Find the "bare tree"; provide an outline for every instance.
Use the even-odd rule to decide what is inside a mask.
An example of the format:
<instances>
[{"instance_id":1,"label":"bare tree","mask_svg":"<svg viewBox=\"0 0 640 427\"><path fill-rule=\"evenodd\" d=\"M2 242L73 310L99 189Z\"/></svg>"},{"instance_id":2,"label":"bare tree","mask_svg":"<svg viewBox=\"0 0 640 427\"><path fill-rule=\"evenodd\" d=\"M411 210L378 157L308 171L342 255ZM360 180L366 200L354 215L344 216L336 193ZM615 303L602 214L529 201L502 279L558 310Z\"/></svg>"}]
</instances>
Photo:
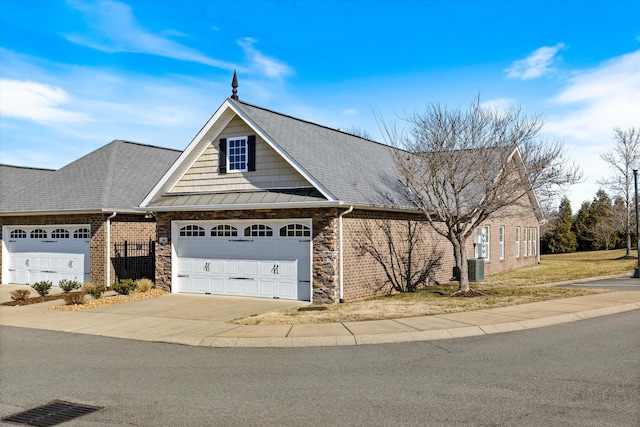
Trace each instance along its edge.
<instances>
[{"instance_id":1,"label":"bare tree","mask_svg":"<svg viewBox=\"0 0 640 427\"><path fill-rule=\"evenodd\" d=\"M535 205L536 194L544 201L556 198L567 186L581 180L581 172L575 165L566 163L564 145L558 141L546 143L536 139L544 122L540 116L528 117L515 108L505 111L483 107L478 96L467 110L451 109L435 104L430 105L424 113L416 113L406 117L407 130L400 133L379 120L388 142L402 150L397 150L396 163L413 202L422 212L433 229L452 243L455 261L460 273L458 293L470 292L467 262L467 241L482 223L492 216L504 215L507 207Z\"/></svg>"},{"instance_id":2,"label":"bare tree","mask_svg":"<svg viewBox=\"0 0 640 427\"><path fill-rule=\"evenodd\" d=\"M378 291L388 286L388 292L415 292L418 286L428 284L428 280L440 265L443 257L442 252L433 244L428 250L423 235L423 222L407 220L396 223L390 220L377 220L372 226L368 221L361 229L355 242L356 247L362 255L367 254L373 257L384 270L386 279Z\"/></svg>"},{"instance_id":3,"label":"bare tree","mask_svg":"<svg viewBox=\"0 0 640 427\"><path fill-rule=\"evenodd\" d=\"M626 208L626 214L625 218L624 229L626 240L626 256L630 256L631 252L631 232L632 216L631 207L634 202L632 165L639 160L640 152L640 128L633 127L626 130L615 128L614 133L615 146L613 150L601 153L601 157L609 166L613 170L613 174L598 181L599 183L608 187L613 194L623 198Z\"/></svg>"}]
</instances>

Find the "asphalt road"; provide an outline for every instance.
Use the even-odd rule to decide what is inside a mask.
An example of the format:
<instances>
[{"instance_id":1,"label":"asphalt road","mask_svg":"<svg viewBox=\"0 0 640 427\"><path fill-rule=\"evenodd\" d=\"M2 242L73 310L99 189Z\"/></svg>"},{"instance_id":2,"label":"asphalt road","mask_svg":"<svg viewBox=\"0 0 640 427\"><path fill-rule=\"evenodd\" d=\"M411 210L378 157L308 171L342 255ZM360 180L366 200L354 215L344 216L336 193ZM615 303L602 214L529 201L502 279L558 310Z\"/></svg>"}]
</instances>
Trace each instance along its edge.
<instances>
[{"instance_id":1,"label":"asphalt road","mask_svg":"<svg viewBox=\"0 0 640 427\"><path fill-rule=\"evenodd\" d=\"M134 341L49 331L0 327L0 416L59 399L105 407L99 411L63 425L75 426L381 426L640 426L640 310L538 329L462 339L387 345L285 349L216 349Z\"/></svg>"},{"instance_id":2,"label":"asphalt road","mask_svg":"<svg viewBox=\"0 0 640 427\"><path fill-rule=\"evenodd\" d=\"M564 285L561 287L578 288L589 288L619 290L625 290L629 291L636 290L640 291L640 278L624 277L617 277L619 278L601 279L592 281L577 283L569 285Z\"/></svg>"}]
</instances>

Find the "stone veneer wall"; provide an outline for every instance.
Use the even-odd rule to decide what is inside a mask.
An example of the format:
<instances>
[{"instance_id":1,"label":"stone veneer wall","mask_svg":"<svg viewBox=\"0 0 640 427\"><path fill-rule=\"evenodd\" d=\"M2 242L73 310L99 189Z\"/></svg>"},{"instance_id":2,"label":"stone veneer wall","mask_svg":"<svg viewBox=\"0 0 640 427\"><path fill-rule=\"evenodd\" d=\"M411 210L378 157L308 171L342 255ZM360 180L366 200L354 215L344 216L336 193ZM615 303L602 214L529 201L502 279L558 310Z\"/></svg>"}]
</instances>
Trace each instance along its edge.
<instances>
[{"instance_id":1,"label":"stone veneer wall","mask_svg":"<svg viewBox=\"0 0 640 427\"><path fill-rule=\"evenodd\" d=\"M22 216L0 217L0 240L2 236L2 226L28 225L43 225L90 224L91 231L90 248L90 282L98 284L106 284L107 277L106 272L106 220L111 214L97 213L93 214L52 215L44 216ZM155 239L155 220L145 220L142 215L118 214L112 221L110 257L114 256L113 242L126 240L133 241ZM112 280L115 280L115 272L112 267L111 272ZM4 260L0 259L0 272Z\"/></svg>"},{"instance_id":2,"label":"stone veneer wall","mask_svg":"<svg viewBox=\"0 0 640 427\"><path fill-rule=\"evenodd\" d=\"M171 290L171 222L177 220L182 221L189 220L264 219L311 218L313 231L312 241L313 253L312 265L313 301L319 303L334 303L338 301L339 297L338 293L339 289L338 262L339 253L338 244L338 211L335 207L325 209L290 209L268 210L211 211L201 212L157 212L157 238L167 238L168 244L156 244L156 285L166 290Z\"/></svg>"}]
</instances>

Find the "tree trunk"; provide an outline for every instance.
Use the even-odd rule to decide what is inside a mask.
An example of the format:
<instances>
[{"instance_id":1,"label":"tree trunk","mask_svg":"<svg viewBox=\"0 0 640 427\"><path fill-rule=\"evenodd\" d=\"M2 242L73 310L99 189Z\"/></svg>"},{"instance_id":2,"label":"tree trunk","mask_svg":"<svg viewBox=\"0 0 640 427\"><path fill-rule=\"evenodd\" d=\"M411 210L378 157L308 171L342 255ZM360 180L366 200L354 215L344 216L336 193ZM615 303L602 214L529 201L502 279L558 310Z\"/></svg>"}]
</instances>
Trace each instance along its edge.
<instances>
[{"instance_id":1,"label":"tree trunk","mask_svg":"<svg viewBox=\"0 0 640 427\"><path fill-rule=\"evenodd\" d=\"M466 248L466 239L461 236L456 236L456 241L452 243L454 243L454 249L456 252L457 256L455 257L458 264L459 272L459 287L458 291L465 292L470 290L468 271L467 256L465 248Z\"/></svg>"}]
</instances>

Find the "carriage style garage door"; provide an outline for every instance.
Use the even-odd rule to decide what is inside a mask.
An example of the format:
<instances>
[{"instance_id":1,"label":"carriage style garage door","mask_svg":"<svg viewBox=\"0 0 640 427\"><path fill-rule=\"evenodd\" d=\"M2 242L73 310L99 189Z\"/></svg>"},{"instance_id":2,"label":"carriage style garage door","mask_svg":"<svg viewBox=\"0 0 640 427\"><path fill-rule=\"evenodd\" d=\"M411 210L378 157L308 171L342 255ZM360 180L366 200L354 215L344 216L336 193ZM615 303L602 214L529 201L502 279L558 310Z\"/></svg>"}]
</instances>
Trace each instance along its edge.
<instances>
[{"instance_id":1,"label":"carriage style garage door","mask_svg":"<svg viewBox=\"0 0 640 427\"><path fill-rule=\"evenodd\" d=\"M181 292L290 299L310 301L311 292L311 220L303 219L289 220L239 220L217 221L177 221L173 223L172 231L176 257L173 276L174 292Z\"/></svg>"},{"instance_id":2,"label":"carriage style garage door","mask_svg":"<svg viewBox=\"0 0 640 427\"><path fill-rule=\"evenodd\" d=\"M89 271L90 243L91 233L89 225L56 225L52 226L18 226L4 227L3 240L6 244L8 263L7 271L3 271L3 278L8 277L7 283L30 284L41 281L51 281L56 287L61 279L76 280L82 283L89 282Z\"/></svg>"}]
</instances>

